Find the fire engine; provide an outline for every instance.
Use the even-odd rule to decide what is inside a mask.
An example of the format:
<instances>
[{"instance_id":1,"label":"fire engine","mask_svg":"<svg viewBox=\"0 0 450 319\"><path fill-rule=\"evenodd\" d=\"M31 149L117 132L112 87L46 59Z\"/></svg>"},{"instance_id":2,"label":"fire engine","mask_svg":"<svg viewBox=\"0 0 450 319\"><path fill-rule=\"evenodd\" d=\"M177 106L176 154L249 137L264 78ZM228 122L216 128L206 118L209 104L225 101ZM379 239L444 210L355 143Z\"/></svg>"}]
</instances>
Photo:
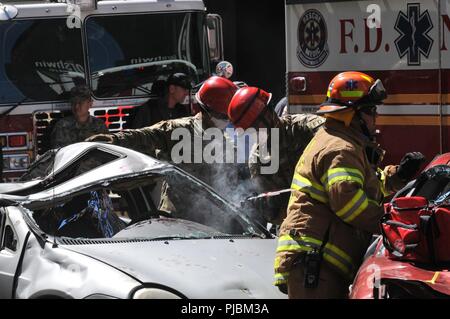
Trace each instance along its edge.
<instances>
[{"instance_id":1,"label":"fire engine","mask_svg":"<svg viewBox=\"0 0 450 319\"><path fill-rule=\"evenodd\" d=\"M422 151L430 161L436 154L450 151L449 113L450 87L450 0L342 1L317 1L286 0L287 80L288 109L290 113L313 112L324 101L328 84L334 75L343 71L362 71L382 80L388 94L385 104L378 108L379 114L377 121L380 133L376 140L387 150L385 163L397 163L407 151Z\"/></svg>"},{"instance_id":2,"label":"fire engine","mask_svg":"<svg viewBox=\"0 0 450 319\"><path fill-rule=\"evenodd\" d=\"M0 4L0 137L3 148L3 180L14 180L24 173L35 158L49 149L49 134L53 123L69 111L68 94L76 84L85 83L89 85L93 93L94 104L90 111L92 115L103 119L111 132L125 128L132 108L153 97L150 90L154 82L166 78L170 73L181 72L188 74L194 83L199 83L211 74L211 65L223 59L221 16L208 14L202 0L137 0L117 1L83 0L60 0L56 2L34 1L11 2Z\"/></svg>"}]
</instances>

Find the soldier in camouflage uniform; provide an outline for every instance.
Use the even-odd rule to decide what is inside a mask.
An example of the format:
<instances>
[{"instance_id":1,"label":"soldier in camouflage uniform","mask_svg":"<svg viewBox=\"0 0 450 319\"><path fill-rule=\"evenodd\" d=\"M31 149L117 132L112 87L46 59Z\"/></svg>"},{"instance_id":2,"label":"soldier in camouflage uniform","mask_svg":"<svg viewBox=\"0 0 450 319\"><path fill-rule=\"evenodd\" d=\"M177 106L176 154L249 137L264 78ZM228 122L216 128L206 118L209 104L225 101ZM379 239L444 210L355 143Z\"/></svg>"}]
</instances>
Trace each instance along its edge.
<instances>
[{"instance_id":1,"label":"soldier in camouflage uniform","mask_svg":"<svg viewBox=\"0 0 450 319\"><path fill-rule=\"evenodd\" d=\"M130 148L162 160L173 162L186 171L214 188L225 196L231 196L231 192L224 194L224 190L233 191L233 187L228 184L237 185L237 169L235 165L225 163L224 156L234 156L234 149L225 147L229 141L222 132L227 124L227 106L233 95L237 90L237 85L225 78L214 76L205 81L196 96L201 106L201 112L194 116L162 121L151 126L140 129L128 130L112 134L101 134L91 137L86 141L102 141ZM173 158L172 153L183 138L177 135L177 129L182 129L189 134L191 150L189 154L179 154L184 159L189 158L180 162L179 158ZM203 157L203 152L206 146L213 148L214 143L219 143L218 145L224 147L223 157L220 163L215 162L207 163ZM224 138L219 138L210 131L205 131L211 128L216 128L215 132ZM195 160L195 151L202 152L202 158ZM233 154L226 154L231 149ZM201 145L196 150L195 145ZM176 150L175 155L181 153Z\"/></svg>"},{"instance_id":2,"label":"soldier in camouflage uniform","mask_svg":"<svg viewBox=\"0 0 450 319\"><path fill-rule=\"evenodd\" d=\"M103 121L89 114L89 109L92 105L91 92L86 86L76 86L71 91L71 97L70 101L73 115L62 119L57 122L51 134L51 144L52 148L59 148L74 143L83 141L87 138L95 134L103 133L107 133L108 129Z\"/></svg>"},{"instance_id":3,"label":"soldier in camouflage uniform","mask_svg":"<svg viewBox=\"0 0 450 319\"><path fill-rule=\"evenodd\" d=\"M267 140L259 140L252 148L249 159L249 168L254 187L257 193L276 191L290 188L294 171L297 161L316 132L322 125L324 121L322 117L310 114L297 114L278 117L272 108L268 107L272 95L256 87L244 87L237 91L230 103L228 111L229 118L237 128L247 129L252 127L256 129L266 128L268 133ZM286 192L277 196L266 198L259 198L257 205L260 211L268 222L280 225L286 216L286 210L290 193ZM278 128L279 138L278 142L279 156L279 167L277 172L272 174L264 174L261 169L265 166L270 165L272 157L271 152L271 128Z\"/></svg>"}]
</instances>

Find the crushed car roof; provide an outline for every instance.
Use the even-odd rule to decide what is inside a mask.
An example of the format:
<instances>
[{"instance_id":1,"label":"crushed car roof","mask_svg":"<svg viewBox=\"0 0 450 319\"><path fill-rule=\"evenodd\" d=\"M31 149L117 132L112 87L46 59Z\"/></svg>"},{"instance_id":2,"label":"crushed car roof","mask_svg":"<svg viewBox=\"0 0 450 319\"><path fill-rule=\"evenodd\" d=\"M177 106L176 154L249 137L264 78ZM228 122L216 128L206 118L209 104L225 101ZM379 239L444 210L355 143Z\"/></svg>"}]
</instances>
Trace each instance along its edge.
<instances>
[{"instance_id":1,"label":"crushed car roof","mask_svg":"<svg viewBox=\"0 0 450 319\"><path fill-rule=\"evenodd\" d=\"M52 198L59 197L85 189L98 184L111 182L116 179L148 175L157 172L161 172L165 169L174 169L173 165L161 162L147 155L122 147L110 144L87 142L80 142L61 148L54 156L53 168L47 176L27 182L0 184L0 198L12 200L16 199L18 202L39 201L44 201ZM14 196L19 191L23 192L25 188L35 188L41 186L40 192L32 192L28 195L22 196ZM68 170L72 173L68 175Z\"/></svg>"}]
</instances>

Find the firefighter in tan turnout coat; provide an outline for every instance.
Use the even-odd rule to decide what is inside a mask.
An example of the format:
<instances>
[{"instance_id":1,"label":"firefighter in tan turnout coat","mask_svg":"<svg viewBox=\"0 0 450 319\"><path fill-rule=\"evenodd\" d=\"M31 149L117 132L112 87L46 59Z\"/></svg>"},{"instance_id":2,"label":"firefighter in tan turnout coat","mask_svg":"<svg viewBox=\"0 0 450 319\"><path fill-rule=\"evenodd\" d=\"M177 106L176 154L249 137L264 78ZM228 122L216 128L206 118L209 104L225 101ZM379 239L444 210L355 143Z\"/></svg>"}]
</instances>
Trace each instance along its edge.
<instances>
[{"instance_id":1,"label":"firefighter in tan turnout coat","mask_svg":"<svg viewBox=\"0 0 450 319\"><path fill-rule=\"evenodd\" d=\"M328 99L317 112L326 118L326 122L311 141L297 164L291 186L294 190L289 201L287 216L281 227L275 262L275 283L283 291L287 291L290 298L345 298L348 293L348 288L357 270L370 241L372 233L378 233L379 221L383 213L382 205L383 197L401 188L418 170L424 159L422 153L407 153L398 166L388 166L382 170L378 168L384 152L374 141L375 129L376 107L387 97L382 83L363 73L357 72L344 72L337 75L330 83L327 94Z\"/></svg>"}]
</instances>

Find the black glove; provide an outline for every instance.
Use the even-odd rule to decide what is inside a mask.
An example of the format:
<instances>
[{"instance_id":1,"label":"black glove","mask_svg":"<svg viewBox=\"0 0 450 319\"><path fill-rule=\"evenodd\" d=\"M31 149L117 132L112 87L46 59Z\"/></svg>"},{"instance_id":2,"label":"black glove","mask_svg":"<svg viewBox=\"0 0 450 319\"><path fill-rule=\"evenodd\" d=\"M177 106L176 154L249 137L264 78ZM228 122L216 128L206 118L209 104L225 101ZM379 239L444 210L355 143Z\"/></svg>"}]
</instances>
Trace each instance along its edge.
<instances>
[{"instance_id":1,"label":"black glove","mask_svg":"<svg viewBox=\"0 0 450 319\"><path fill-rule=\"evenodd\" d=\"M400 162L398 169L397 174L403 181L408 181L417 173L420 168L420 167L425 160L425 156L422 153L418 152L412 152L404 155L404 156Z\"/></svg>"}]
</instances>

